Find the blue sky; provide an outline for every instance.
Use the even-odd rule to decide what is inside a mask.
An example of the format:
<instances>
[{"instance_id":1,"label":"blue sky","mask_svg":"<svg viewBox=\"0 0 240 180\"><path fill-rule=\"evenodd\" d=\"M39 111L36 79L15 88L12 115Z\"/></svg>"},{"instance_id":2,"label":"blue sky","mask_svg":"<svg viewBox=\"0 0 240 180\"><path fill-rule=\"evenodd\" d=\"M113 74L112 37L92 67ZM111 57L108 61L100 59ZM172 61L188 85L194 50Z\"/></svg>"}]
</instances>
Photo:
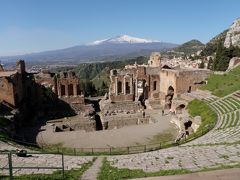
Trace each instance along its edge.
<instances>
[{"instance_id":1,"label":"blue sky","mask_svg":"<svg viewBox=\"0 0 240 180\"><path fill-rule=\"evenodd\" d=\"M176 43L183 43L192 39L198 39L205 43L220 32L229 27L234 20L240 16L240 0L0 0L0 56L20 54L63 48L82 44L123 34L125 34L137 37Z\"/></svg>"}]
</instances>

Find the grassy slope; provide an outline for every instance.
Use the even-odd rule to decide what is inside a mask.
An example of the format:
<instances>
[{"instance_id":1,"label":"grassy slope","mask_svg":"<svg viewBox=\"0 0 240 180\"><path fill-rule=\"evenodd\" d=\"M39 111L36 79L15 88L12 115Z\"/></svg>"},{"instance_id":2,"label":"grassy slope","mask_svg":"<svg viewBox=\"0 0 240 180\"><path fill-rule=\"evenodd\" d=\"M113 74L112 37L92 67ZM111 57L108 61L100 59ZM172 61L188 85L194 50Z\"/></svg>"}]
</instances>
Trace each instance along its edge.
<instances>
[{"instance_id":1,"label":"grassy slope","mask_svg":"<svg viewBox=\"0 0 240 180\"><path fill-rule=\"evenodd\" d=\"M197 116L201 116L202 120L202 122L199 128L198 129L197 134L200 134L205 133L210 129L208 128L213 128L215 126L217 119L217 115L207 104L202 101L196 99L190 102L189 103L187 107L189 114L193 117Z\"/></svg>"},{"instance_id":2,"label":"grassy slope","mask_svg":"<svg viewBox=\"0 0 240 180\"><path fill-rule=\"evenodd\" d=\"M203 90L207 90L212 91L213 94L220 97L223 97L234 92L235 91L240 89L240 66L230 72L226 74L222 75L211 75L208 79L208 84L202 87Z\"/></svg>"}]
</instances>

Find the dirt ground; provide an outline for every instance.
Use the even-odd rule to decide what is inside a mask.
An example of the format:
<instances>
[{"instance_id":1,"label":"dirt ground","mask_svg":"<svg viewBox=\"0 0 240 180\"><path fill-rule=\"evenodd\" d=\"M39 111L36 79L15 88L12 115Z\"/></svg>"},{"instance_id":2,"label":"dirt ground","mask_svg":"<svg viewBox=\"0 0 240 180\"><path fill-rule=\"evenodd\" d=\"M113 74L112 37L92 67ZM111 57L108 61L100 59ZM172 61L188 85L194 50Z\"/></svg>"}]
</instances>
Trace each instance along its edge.
<instances>
[{"instance_id":1,"label":"dirt ground","mask_svg":"<svg viewBox=\"0 0 240 180\"><path fill-rule=\"evenodd\" d=\"M145 114L149 115L158 122L145 125L137 125L125 127L118 129L108 130L89 132L80 131L58 132L53 132L53 127L49 126L46 129L46 131L42 131L38 133L37 140L38 143L51 144L55 144L62 143L62 145L66 147L77 148L95 148L118 147L123 147L142 144L147 144L157 140L156 137L162 136L161 134L167 132L167 134L171 133L174 138L177 136L178 130L174 124L170 123L171 115L166 115L162 116L160 110L148 110Z\"/></svg>"}]
</instances>

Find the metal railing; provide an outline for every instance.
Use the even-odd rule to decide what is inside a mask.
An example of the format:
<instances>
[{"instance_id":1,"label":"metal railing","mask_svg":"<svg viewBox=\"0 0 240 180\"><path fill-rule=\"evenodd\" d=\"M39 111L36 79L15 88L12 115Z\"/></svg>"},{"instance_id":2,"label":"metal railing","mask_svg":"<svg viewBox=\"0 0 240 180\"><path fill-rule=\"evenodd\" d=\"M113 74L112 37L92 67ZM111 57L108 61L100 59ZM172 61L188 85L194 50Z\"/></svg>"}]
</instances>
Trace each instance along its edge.
<instances>
[{"instance_id":1,"label":"metal railing","mask_svg":"<svg viewBox=\"0 0 240 180\"><path fill-rule=\"evenodd\" d=\"M196 132L198 133L193 133L190 137L182 139L180 142L169 141L167 142L160 142L148 144L144 144L132 146L118 147L109 147L89 148L67 148L57 145L42 145L40 146L34 143L31 143L23 141L16 140L9 138L7 139L22 145L27 146L24 148L40 151L43 153L57 153L57 154L61 153L67 155L75 155L73 156L80 155L119 155L130 154L148 152L161 149L180 145L187 142L191 141L205 134L211 130L214 126L210 126L203 130ZM20 147L18 148L22 148L24 147Z\"/></svg>"},{"instance_id":2,"label":"metal railing","mask_svg":"<svg viewBox=\"0 0 240 180\"><path fill-rule=\"evenodd\" d=\"M45 155L48 154L52 154L61 156L61 166L14 166L13 159L12 157L14 153L16 156L16 152L12 152L10 151L8 152L0 152L0 156L4 156L5 155L8 160L7 162L9 162L4 166L0 167L0 170L8 170L8 175L10 180L13 180L14 178L13 170L16 169L22 170L23 169L52 169L61 170L62 174L62 179L64 179L64 154L62 153L57 153L59 154L54 153L50 153L34 152L28 152L27 155L41 154ZM2 174L2 176L7 176L3 174ZM0 173L0 177L1 179L1 175ZM26 157L21 157L24 158Z\"/></svg>"}]
</instances>

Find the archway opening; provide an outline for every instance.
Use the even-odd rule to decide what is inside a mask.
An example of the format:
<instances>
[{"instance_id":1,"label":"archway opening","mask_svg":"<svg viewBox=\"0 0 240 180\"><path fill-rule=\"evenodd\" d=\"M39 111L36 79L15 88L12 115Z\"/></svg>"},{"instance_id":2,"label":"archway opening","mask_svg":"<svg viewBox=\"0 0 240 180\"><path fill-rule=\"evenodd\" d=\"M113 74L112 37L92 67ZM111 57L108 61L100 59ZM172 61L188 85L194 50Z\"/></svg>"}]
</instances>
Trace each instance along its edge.
<instances>
[{"instance_id":1,"label":"archway opening","mask_svg":"<svg viewBox=\"0 0 240 180\"><path fill-rule=\"evenodd\" d=\"M122 83L123 82L119 81L117 83L117 92L118 94L122 93Z\"/></svg>"},{"instance_id":2,"label":"archway opening","mask_svg":"<svg viewBox=\"0 0 240 180\"><path fill-rule=\"evenodd\" d=\"M169 86L167 93L167 95L165 97L165 106L167 109L171 109L172 105L172 101L174 94L174 88L171 86Z\"/></svg>"},{"instance_id":3,"label":"archway opening","mask_svg":"<svg viewBox=\"0 0 240 180\"><path fill-rule=\"evenodd\" d=\"M65 85L61 85L61 95L64 96L66 95L65 89Z\"/></svg>"},{"instance_id":4,"label":"archway opening","mask_svg":"<svg viewBox=\"0 0 240 180\"><path fill-rule=\"evenodd\" d=\"M73 96L74 95L73 88L73 84L69 84L68 87L68 92L69 96Z\"/></svg>"}]
</instances>

